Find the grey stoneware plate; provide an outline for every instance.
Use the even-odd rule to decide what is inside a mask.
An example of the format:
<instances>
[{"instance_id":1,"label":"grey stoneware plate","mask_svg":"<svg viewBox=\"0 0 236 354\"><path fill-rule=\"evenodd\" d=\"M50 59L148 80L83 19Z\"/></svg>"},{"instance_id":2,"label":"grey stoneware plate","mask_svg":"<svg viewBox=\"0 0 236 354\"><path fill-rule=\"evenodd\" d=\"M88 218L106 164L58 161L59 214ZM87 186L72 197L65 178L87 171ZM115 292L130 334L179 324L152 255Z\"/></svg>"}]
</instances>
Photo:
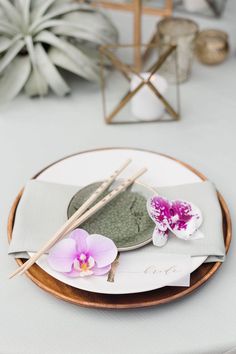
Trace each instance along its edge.
<instances>
[{"instance_id":1,"label":"grey stoneware plate","mask_svg":"<svg viewBox=\"0 0 236 354\"><path fill-rule=\"evenodd\" d=\"M155 225L148 215L146 207L147 200L157 192L154 189L144 184L136 182L127 189L80 226L91 234L95 233L103 235L112 239L116 245L119 251L129 251L143 246L152 241L152 236ZM69 204L67 212L68 218L72 216L85 201L99 186L103 182L96 182L82 188L74 195ZM108 191L104 192L100 199L122 182L121 180L117 180Z\"/></svg>"}]
</instances>

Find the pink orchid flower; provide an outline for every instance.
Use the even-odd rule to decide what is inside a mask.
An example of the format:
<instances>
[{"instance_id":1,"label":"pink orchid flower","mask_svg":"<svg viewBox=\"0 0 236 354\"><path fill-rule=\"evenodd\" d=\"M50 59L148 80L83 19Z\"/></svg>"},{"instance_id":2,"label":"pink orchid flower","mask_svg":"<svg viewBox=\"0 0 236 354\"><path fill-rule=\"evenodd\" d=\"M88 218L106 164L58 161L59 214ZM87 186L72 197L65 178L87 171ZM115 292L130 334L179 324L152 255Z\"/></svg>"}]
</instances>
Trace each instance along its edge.
<instances>
[{"instance_id":1,"label":"pink orchid flower","mask_svg":"<svg viewBox=\"0 0 236 354\"><path fill-rule=\"evenodd\" d=\"M153 196L147 203L147 209L150 216L156 225L153 234L153 241L154 245L161 247L167 243L170 231L176 236L181 239L185 240L189 240L198 239L204 237L202 233L198 230L202 223L202 214L199 208L192 203L186 201L180 200L170 201L164 197L158 196Z\"/></svg>"},{"instance_id":2,"label":"pink orchid flower","mask_svg":"<svg viewBox=\"0 0 236 354\"><path fill-rule=\"evenodd\" d=\"M104 236L96 234L90 235L83 229L75 229L69 236L69 237L58 242L50 251L48 257L48 263L53 269L66 275L72 277L81 277L91 275L103 275L110 271L111 264L115 259L117 255L117 248L112 240Z\"/></svg>"}]
</instances>

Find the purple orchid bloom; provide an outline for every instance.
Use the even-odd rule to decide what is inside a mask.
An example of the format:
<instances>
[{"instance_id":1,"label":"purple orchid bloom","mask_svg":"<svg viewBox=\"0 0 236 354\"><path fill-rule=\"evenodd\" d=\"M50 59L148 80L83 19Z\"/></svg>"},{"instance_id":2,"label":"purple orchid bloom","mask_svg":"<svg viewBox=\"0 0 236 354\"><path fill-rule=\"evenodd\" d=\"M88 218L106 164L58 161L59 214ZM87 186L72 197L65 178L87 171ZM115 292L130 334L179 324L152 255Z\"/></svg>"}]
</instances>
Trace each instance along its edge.
<instances>
[{"instance_id":1,"label":"purple orchid bloom","mask_svg":"<svg viewBox=\"0 0 236 354\"><path fill-rule=\"evenodd\" d=\"M166 243L168 239L168 231L170 215L170 205L169 201L165 198L157 196L155 196L149 200L147 204L148 211L150 216L154 222L155 222L156 226L153 233L153 240L154 244L159 246L160 247L164 246Z\"/></svg>"},{"instance_id":2,"label":"purple orchid bloom","mask_svg":"<svg viewBox=\"0 0 236 354\"><path fill-rule=\"evenodd\" d=\"M83 229L75 229L69 236L69 237L58 242L50 251L48 257L48 263L53 269L66 275L72 277L81 277L91 275L103 275L110 271L111 264L115 259L117 255L117 248L112 240L104 236L96 234L90 235Z\"/></svg>"},{"instance_id":3,"label":"purple orchid bloom","mask_svg":"<svg viewBox=\"0 0 236 354\"><path fill-rule=\"evenodd\" d=\"M200 210L192 203L182 200L170 201L167 199L160 196L153 196L147 203L147 209L150 216L156 225L153 234L153 243L157 246L162 247L167 243L169 234L169 230L176 235L179 239L189 240L198 239L203 237L203 234L198 230L202 223L202 215Z\"/></svg>"}]
</instances>

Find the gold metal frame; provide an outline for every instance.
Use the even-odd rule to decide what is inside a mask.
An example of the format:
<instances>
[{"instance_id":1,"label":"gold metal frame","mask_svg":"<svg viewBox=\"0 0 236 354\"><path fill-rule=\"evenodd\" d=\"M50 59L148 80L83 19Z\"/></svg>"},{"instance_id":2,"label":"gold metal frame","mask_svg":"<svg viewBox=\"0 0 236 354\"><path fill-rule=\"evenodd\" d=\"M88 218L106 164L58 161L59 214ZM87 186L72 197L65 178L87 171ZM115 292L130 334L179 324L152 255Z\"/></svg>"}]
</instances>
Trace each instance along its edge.
<instances>
[{"instance_id":1,"label":"gold metal frame","mask_svg":"<svg viewBox=\"0 0 236 354\"><path fill-rule=\"evenodd\" d=\"M177 91L177 112L170 104L158 90L151 82L150 80L153 74L154 75L168 57L175 52L176 55L176 46L174 45L169 47L169 49L159 57L158 61L147 70L150 74L148 79L144 79L140 74L140 68L136 66L136 62L134 67L122 62L112 51L112 49L123 48L131 48L138 49L140 54L142 48L146 48L145 53L149 49L153 49L157 46L154 44L149 45L108 45L100 47L101 71L101 86L103 106L104 119L107 124L122 124L143 123L149 121L130 121L114 122L113 119L121 110L141 88L145 85L147 85L161 101L165 107L172 119L168 120L162 120L158 119L154 121L162 122L175 121L180 119L179 85L176 85ZM137 75L142 82L132 91L128 91L123 97L116 107L111 113L107 114L106 108L105 87L105 72L104 68L105 66L104 57L108 58L114 67L119 70L126 80L131 81L131 75ZM175 64L177 65L177 59ZM176 67L176 73L177 71L177 66ZM149 122L154 122L153 120Z\"/></svg>"},{"instance_id":2,"label":"gold metal frame","mask_svg":"<svg viewBox=\"0 0 236 354\"><path fill-rule=\"evenodd\" d=\"M96 7L102 7L107 9L133 12L134 17L133 24L133 45L137 46L134 54L137 67L141 67L141 55L139 46L141 45L142 41L141 19L142 13L152 15L156 15L164 17L172 16L173 6L173 0L165 0L165 6L162 8L152 8L147 6L143 6L142 0L133 0L129 3L121 3L123 2L118 3L104 0L91 1L91 6ZM79 2L85 2L89 0L76 0Z\"/></svg>"}]
</instances>

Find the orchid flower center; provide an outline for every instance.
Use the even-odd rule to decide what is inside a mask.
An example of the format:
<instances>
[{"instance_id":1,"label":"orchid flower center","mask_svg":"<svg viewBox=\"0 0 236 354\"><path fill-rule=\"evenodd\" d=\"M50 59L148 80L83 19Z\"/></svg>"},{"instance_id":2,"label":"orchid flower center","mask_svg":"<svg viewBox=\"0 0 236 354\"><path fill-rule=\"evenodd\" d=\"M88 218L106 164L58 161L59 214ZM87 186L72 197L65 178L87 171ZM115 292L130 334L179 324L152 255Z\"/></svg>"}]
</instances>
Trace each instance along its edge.
<instances>
[{"instance_id":1,"label":"orchid flower center","mask_svg":"<svg viewBox=\"0 0 236 354\"><path fill-rule=\"evenodd\" d=\"M93 273L92 270L95 264L94 258L88 254L84 253L81 253L80 255L79 253L74 261L74 269L76 269L78 271L87 275Z\"/></svg>"}]
</instances>

